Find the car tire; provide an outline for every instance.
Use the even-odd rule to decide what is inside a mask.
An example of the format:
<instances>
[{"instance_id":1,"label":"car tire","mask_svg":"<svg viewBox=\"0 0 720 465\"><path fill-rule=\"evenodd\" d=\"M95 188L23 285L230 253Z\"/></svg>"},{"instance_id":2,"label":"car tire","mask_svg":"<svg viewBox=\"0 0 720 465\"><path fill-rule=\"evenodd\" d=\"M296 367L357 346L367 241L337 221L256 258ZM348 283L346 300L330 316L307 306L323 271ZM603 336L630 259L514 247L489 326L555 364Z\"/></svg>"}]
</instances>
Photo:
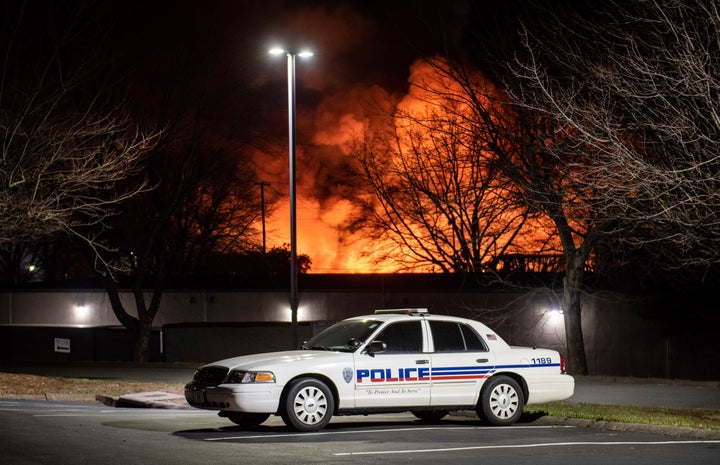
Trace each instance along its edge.
<instances>
[{"instance_id":1,"label":"car tire","mask_svg":"<svg viewBox=\"0 0 720 465\"><path fill-rule=\"evenodd\" d=\"M317 379L309 378L302 378L291 383L284 398L284 404L280 415L287 426L298 431L305 432L318 431L325 427L330 421L334 411L334 399L331 391L326 384Z\"/></svg>"},{"instance_id":2,"label":"car tire","mask_svg":"<svg viewBox=\"0 0 720 465\"><path fill-rule=\"evenodd\" d=\"M500 426L506 426L514 424L522 415L524 404L524 397L523 392L518 383L513 379L507 376L500 375L489 379L483 387L477 411L479 417L491 425Z\"/></svg>"},{"instance_id":3,"label":"car tire","mask_svg":"<svg viewBox=\"0 0 720 465\"><path fill-rule=\"evenodd\" d=\"M270 414L262 413L253 413L237 412L233 412L226 415L229 420L240 426L245 427L253 427L259 425L269 418Z\"/></svg>"},{"instance_id":4,"label":"car tire","mask_svg":"<svg viewBox=\"0 0 720 465\"><path fill-rule=\"evenodd\" d=\"M448 410L416 410L411 412L414 416L426 422L437 422L446 416L449 412Z\"/></svg>"}]
</instances>

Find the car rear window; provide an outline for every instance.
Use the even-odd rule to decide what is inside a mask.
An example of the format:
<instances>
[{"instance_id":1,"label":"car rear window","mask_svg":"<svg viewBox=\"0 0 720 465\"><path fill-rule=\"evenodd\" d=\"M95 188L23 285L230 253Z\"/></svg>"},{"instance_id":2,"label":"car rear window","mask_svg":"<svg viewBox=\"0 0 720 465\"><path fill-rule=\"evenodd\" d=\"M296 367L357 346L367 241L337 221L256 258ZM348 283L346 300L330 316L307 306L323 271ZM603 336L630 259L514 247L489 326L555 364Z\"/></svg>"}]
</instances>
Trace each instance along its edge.
<instances>
[{"instance_id":1,"label":"car rear window","mask_svg":"<svg viewBox=\"0 0 720 465\"><path fill-rule=\"evenodd\" d=\"M441 321L429 321L434 343L434 351L439 352L483 351L487 351L485 345L472 328L462 323Z\"/></svg>"}]
</instances>

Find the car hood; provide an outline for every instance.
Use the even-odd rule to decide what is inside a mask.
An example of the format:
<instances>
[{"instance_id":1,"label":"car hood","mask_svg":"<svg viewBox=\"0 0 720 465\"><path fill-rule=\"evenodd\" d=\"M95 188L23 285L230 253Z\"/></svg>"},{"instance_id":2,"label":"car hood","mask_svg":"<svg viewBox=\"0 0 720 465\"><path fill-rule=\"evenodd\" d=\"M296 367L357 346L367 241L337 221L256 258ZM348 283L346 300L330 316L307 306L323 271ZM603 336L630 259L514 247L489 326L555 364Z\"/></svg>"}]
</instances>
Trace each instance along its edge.
<instances>
[{"instance_id":1,"label":"car hood","mask_svg":"<svg viewBox=\"0 0 720 465\"><path fill-rule=\"evenodd\" d=\"M325 360L336 359L339 357L346 357L353 354L328 351L304 350L293 350L295 351L274 352L240 356L222 360L206 365L207 367L214 366L218 366L225 367L229 369L241 369L250 371L257 369L271 369L272 366L284 365L293 363L304 362L322 363Z\"/></svg>"}]
</instances>

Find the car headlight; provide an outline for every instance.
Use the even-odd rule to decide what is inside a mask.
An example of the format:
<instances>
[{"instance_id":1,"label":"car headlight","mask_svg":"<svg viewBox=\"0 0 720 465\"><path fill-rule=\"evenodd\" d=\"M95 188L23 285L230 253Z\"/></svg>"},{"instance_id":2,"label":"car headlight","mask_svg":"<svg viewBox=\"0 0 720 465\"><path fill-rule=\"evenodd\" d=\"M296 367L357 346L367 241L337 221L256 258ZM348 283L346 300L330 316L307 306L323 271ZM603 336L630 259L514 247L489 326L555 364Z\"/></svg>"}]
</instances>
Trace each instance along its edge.
<instances>
[{"instance_id":1,"label":"car headlight","mask_svg":"<svg viewBox=\"0 0 720 465\"><path fill-rule=\"evenodd\" d=\"M250 372L246 371L231 371L225 379L225 383L236 384L266 383L274 383L275 381L274 373L267 371Z\"/></svg>"}]
</instances>

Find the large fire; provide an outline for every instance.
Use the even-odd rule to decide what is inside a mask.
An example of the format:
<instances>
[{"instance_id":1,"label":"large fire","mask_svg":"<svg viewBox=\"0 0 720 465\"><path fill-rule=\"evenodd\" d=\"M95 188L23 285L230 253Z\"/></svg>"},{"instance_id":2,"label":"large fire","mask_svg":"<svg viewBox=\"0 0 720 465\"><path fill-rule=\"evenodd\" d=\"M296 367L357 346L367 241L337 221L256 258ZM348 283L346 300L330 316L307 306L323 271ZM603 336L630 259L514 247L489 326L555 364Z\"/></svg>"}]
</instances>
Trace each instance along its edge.
<instances>
[{"instance_id":1,"label":"large fire","mask_svg":"<svg viewBox=\"0 0 720 465\"><path fill-rule=\"evenodd\" d=\"M410 88L406 95L393 95L378 86L359 88L327 96L311 114L306 110L298 114L299 134L305 134L306 140L298 139L297 164L297 231L298 253L310 255L313 273L369 273L398 271L392 259L378 262L371 252L378 248L377 242L348 234L342 227L353 207L347 199L355 195L367 195L367 186L358 186L343 177L343 168L348 162L351 144L366 131L377 123L379 106L387 109L389 105L403 112L422 114L437 108L437 95L421 95L427 91L426 80L438 82L437 69L419 61L411 66L409 78ZM289 243L289 213L287 199L287 158L273 158L271 162L265 154L260 165L266 171L261 175L274 179L283 179L283 185L272 184L282 197L276 208L266 221L268 247ZM524 231L524 244L519 247L527 253L534 240L547 241L546 229L534 224Z\"/></svg>"}]
</instances>

